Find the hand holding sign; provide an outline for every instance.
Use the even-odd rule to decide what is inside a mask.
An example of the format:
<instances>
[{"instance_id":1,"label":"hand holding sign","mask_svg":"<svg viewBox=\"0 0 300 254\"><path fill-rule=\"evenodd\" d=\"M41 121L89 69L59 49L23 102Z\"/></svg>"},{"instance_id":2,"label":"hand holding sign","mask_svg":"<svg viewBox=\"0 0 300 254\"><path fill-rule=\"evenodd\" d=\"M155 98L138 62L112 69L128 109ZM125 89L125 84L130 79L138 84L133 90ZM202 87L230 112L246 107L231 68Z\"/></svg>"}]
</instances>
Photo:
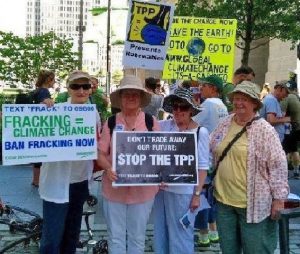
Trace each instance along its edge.
<instances>
[{"instance_id":1,"label":"hand holding sign","mask_svg":"<svg viewBox=\"0 0 300 254\"><path fill-rule=\"evenodd\" d=\"M116 172L114 171L110 168L106 170L106 172L108 179L112 182L116 181L118 178Z\"/></svg>"}]
</instances>

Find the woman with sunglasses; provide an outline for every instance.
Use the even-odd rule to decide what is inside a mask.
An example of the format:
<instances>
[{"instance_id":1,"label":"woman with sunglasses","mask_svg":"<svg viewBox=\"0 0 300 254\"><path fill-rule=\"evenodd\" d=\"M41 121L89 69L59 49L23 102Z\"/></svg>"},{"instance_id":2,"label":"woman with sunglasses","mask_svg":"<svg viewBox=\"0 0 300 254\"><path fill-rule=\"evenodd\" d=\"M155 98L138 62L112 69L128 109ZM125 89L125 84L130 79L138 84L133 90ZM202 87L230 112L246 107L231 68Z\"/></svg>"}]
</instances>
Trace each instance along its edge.
<instances>
[{"instance_id":1,"label":"woman with sunglasses","mask_svg":"<svg viewBox=\"0 0 300 254\"><path fill-rule=\"evenodd\" d=\"M191 213L200 206L200 196L202 189L209 167L209 135L206 128L202 127L199 130L199 137L197 137L198 146L198 185L194 186L169 186L163 187L156 196L154 206L154 243L155 253L160 254L175 254L183 253L190 254L194 253L194 238L193 225L191 225L185 230L178 220L190 209ZM178 88L173 94L168 96L164 99L163 108L166 112L173 114L173 119L169 120L160 121L160 125L161 131L172 132L197 132L199 125L191 118L200 112L200 108L193 102L193 95L190 89Z\"/></svg>"},{"instance_id":2,"label":"woman with sunglasses","mask_svg":"<svg viewBox=\"0 0 300 254\"><path fill-rule=\"evenodd\" d=\"M42 238L40 244L40 253L45 254L56 254L58 253L71 254L76 252L76 245L79 238L82 215L83 209L83 205L88 196L88 180L91 179L93 167L93 160L83 160L81 161L70 161L48 162L43 163L41 169L39 194L43 202L43 221ZM75 71L69 75L67 82L68 92L70 96L67 103L72 104L82 104L89 103L89 97L91 90L91 79L87 72ZM100 116L95 112L96 121L98 126L97 130L100 130Z\"/></svg>"}]
</instances>

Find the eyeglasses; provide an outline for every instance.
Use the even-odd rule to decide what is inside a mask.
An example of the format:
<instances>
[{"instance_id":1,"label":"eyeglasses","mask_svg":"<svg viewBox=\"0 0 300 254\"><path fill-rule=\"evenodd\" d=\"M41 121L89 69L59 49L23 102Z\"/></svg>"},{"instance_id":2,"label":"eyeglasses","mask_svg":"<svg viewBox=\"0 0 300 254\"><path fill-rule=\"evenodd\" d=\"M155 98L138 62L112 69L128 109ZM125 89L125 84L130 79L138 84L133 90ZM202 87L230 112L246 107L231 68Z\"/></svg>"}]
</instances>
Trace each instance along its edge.
<instances>
[{"instance_id":1,"label":"eyeglasses","mask_svg":"<svg viewBox=\"0 0 300 254\"><path fill-rule=\"evenodd\" d=\"M83 90L87 90L91 89L91 84L70 84L69 87L70 89L75 90L79 90L81 87Z\"/></svg>"},{"instance_id":2,"label":"eyeglasses","mask_svg":"<svg viewBox=\"0 0 300 254\"><path fill-rule=\"evenodd\" d=\"M176 111L178 110L183 111L188 111L190 109L190 105L186 104L173 104L173 110Z\"/></svg>"}]
</instances>

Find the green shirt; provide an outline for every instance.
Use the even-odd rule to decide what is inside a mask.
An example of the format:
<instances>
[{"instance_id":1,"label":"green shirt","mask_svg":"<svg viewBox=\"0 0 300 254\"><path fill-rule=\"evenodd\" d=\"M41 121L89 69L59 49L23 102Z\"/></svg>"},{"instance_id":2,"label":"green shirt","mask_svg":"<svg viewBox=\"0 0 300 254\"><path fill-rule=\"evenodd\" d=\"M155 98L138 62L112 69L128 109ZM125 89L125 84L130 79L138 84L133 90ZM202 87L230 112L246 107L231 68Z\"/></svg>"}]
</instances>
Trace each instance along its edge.
<instances>
[{"instance_id":1,"label":"green shirt","mask_svg":"<svg viewBox=\"0 0 300 254\"><path fill-rule=\"evenodd\" d=\"M225 105L226 105L228 112L231 112L233 109L233 105L228 96L229 93L233 91L235 86L231 83L225 83L223 87L222 95L221 97L223 98L221 98Z\"/></svg>"},{"instance_id":2,"label":"green shirt","mask_svg":"<svg viewBox=\"0 0 300 254\"><path fill-rule=\"evenodd\" d=\"M293 127L293 129L298 130L300 130L300 103L299 98L296 94L290 93L285 99L280 102L281 106L283 112L286 112L286 115L291 117L291 123Z\"/></svg>"}]
</instances>

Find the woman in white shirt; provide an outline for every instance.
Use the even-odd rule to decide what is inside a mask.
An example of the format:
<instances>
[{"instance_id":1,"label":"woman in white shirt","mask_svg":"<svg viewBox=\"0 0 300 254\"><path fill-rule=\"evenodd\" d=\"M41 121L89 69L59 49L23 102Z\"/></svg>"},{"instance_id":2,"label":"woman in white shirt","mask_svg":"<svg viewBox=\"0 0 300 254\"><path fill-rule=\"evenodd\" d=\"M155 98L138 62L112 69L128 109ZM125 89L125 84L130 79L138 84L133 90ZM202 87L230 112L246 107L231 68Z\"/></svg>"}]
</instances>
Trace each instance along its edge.
<instances>
[{"instance_id":1,"label":"woman in white shirt","mask_svg":"<svg viewBox=\"0 0 300 254\"><path fill-rule=\"evenodd\" d=\"M93 167L93 160L84 160L82 161L70 161L46 162L42 164L39 185L39 191L41 199L43 199L43 224L42 237L40 247L40 253L45 254L56 254L60 253L67 254L72 254L76 252L76 245L79 238L83 207L84 202L88 196L88 180L91 179ZM67 82L68 90L70 97L67 103L76 104L84 104L89 102L89 96L91 92L91 86L90 77L87 73L80 71L74 71L69 76ZM98 129L100 125L100 119L98 113L96 114Z\"/></svg>"},{"instance_id":2,"label":"woman in white shirt","mask_svg":"<svg viewBox=\"0 0 300 254\"><path fill-rule=\"evenodd\" d=\"M155 253L164 254L179 254L181 253L190 254L194 253L194 243L193 224L185 230L179 222L180 218L190 209L192 212L200 206L200 196L202 189L209 167L209 134L205 127L199 128L198 146L198 185L194 186L168 186L159 192L156 196L154 206L154 241ZM168 96L164 99L163 108L166 112L173 114L173 119L170 120L160 121L160 125L161 131L174 132L183 131L196 132L199 126L191 117L200 112L200 108L193 103L193 94L189 89L179 88L173 94Z\"/></svg>"}]
</instances>

